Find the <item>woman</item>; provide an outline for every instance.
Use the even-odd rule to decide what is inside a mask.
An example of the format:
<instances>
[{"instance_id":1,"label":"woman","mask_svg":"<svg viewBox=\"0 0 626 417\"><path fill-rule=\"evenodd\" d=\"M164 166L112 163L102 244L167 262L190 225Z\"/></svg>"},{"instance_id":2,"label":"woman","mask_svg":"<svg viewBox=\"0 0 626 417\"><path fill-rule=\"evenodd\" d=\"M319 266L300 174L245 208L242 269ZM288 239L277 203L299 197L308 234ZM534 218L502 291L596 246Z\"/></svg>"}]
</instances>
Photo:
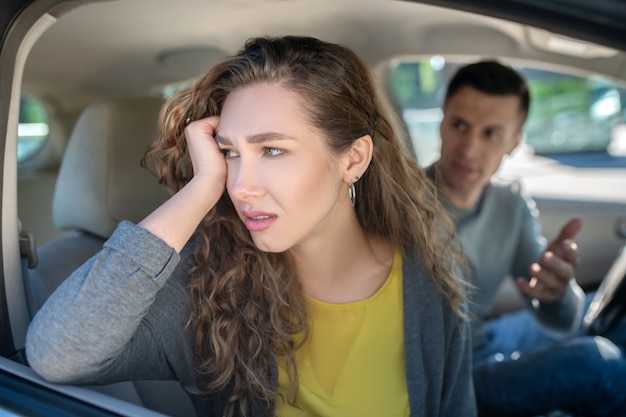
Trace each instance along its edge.
<instances>
[{"instance_id":1,"label":"woman","mask_svg":"<svg viewBox=\"0 0 626 417\"><path fill-rule=\"evenodd\" d=\"M36 316L28 332L27 353L31 366L49 381L68 383L104 383L132 379L178 379L191 397L199 415L470 416L476 414L470 372L468 331L463 312L463 285L454 270L459 253L453 244L453 232L434 194L434 188L403 147L375 91L373 79L362 61L349 49L308 37L251 38L239 53L210 69L193 87L172 97L165 105L160 120L160 137L143 160L174 193L170 199L137 225L123 221L99 254L76 271L53 295Z\"/></svg>"}]
</instances>

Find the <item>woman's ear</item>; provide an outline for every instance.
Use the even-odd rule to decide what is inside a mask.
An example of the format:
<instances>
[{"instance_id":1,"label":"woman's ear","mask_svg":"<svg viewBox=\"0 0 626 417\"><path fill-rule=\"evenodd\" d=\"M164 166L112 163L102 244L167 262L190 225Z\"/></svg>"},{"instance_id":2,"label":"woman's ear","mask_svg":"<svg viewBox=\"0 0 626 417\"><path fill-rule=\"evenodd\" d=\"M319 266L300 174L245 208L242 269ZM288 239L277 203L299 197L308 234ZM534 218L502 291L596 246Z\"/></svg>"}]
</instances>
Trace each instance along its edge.
<instances>
[{"instance_id":1,"label":"woman's ear","mask_svg":"<svg viewBox=\"0 0 626 417\"><path fill-rule=\"evenodd\" d=\"M344 180L348 183L353 183L355 177L361 178L371 163L373 152L373 143L370 135L364 135L354 141L350 150L347 155L344 171Z\"/></svg>"}]
</instances>

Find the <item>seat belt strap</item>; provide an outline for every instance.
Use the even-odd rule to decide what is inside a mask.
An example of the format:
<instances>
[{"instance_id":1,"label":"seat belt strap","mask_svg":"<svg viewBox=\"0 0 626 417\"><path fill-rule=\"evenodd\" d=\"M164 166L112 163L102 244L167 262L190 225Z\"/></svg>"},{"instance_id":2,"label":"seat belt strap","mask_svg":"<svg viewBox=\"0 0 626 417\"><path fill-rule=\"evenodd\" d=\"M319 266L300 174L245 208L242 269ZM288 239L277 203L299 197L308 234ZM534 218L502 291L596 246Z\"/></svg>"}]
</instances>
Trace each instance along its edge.
<instances>
[{"instance_id":1,"label":"seat belt strap","mask_svg":"<svg viewBox=\"0 0 626 417\"><path fill-rule=\"evenodd\" d=\"M29 271L37 266L38 262L34 234L28 231L21 231L19 238L20 247L21 265L22 278L27 304L28 313L31 319L33 318L36 311L34 309L34 296Z\"/></svg>"}]
</instances>

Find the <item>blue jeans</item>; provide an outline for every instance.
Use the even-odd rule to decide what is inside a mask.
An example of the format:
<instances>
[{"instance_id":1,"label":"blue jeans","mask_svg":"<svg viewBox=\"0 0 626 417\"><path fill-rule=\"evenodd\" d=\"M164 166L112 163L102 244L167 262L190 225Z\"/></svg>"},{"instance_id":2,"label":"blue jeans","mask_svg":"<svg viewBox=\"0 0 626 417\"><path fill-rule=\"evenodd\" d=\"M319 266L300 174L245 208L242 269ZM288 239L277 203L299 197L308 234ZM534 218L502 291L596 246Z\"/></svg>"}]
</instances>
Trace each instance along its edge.
<instances>
[{"instance_id":1,"label":"blue jeans","mask_svg":"<svg viewBox=\"0 0 626 417\"><path fill-rule=\"evenodd\" d=\"M556 340L543 332L530 312L524 311L506 315L487 322L487 342L474 352L473 359L475 389L479 408L485 414L516 416L534 416L558 410L587 417L594 416L626 416L626 358L623 347L604 337L585 335L583 328L569 338ZM614 332L622 338L626 333L626 325ZM586 296L589 303L593 294Z\"/></svg>"}]
</instances>

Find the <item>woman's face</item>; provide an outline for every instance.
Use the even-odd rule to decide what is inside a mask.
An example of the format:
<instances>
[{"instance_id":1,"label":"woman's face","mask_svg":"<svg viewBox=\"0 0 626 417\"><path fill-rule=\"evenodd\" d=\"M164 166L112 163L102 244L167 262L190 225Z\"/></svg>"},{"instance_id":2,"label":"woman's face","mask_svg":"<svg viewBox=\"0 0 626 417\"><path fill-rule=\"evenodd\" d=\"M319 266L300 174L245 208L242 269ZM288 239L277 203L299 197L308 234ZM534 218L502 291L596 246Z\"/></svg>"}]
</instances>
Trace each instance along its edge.
<instances>
[{"instance_id":1,"label":"woman's face","mask_svg":"<svg viewBox=\"0 0 626 417\"><path fill-rule=\"evenodd\" d=\"M279 252L311 243L327 244L328 231L334 227L351 207L348 196L346 183L342 181L337 159L333 157L325 145L323 137L307 121L297 95L276 84L257 84L239 89L230 94L224 104L216 138L226 158L228 171L226 188L240 218L250 232L256 246L262 251Z\"/></svg>"}]
</instances>

